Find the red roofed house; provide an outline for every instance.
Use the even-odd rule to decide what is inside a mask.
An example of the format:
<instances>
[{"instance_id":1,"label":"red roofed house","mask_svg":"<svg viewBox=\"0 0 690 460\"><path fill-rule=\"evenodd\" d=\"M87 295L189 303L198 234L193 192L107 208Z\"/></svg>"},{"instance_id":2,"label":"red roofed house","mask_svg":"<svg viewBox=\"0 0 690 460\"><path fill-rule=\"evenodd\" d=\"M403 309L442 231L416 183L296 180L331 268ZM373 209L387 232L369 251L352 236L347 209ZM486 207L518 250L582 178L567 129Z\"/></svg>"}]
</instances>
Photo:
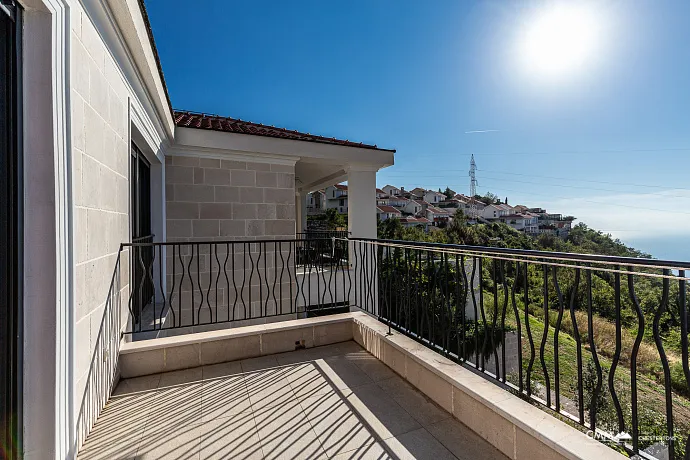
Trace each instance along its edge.
<instances>
[{"instance_id":1,"label":"red roofed house","mask_svg":"<svg viewBox=\"0 0 690 460\"><path fill-rule=\"evenodd\" d=\"M402 213L397 209L393 207L384 205L379 205L381 206L377 206L377 215L380 221L386 220L392 218L398 218L402 216Z\"/></svg>"},{"instance_id":2,"label":"red roofed house","mask_svg":"<svg viewBox=\"0 0 690 460\"><path fill-rule=\"evenodd\" d=\"M443 226L448 222L451 215L449 211L445 209L438 208L434 206L429 205L426 210L426 216L429 221L435 226Z\"/></svg>"}]
</instances>

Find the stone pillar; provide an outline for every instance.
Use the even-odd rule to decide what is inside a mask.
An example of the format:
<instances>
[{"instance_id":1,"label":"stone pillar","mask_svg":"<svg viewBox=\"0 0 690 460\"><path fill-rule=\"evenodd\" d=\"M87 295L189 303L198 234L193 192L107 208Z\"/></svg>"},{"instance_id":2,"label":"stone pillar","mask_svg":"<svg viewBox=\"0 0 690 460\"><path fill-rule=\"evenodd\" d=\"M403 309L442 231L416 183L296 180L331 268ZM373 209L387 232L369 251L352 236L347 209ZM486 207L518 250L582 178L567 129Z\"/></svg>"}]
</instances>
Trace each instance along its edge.
<instances>
[{"instance_id":1,"label":"stone pillar","mask_svg":"<svg viewBox=\"0 0 690 460\"><path fill-rule=\"evenodd\" d=\"M376 200L376 168L369 166L353 166L348 167L348 228L351 238L368 238L375 239L377 235ZM377 262L377 249L375 245L358 242L351 242L350 247L350 263L354 288L350 299L350 303L374 315L378 315Z\"/></svg>"}]
</instances>

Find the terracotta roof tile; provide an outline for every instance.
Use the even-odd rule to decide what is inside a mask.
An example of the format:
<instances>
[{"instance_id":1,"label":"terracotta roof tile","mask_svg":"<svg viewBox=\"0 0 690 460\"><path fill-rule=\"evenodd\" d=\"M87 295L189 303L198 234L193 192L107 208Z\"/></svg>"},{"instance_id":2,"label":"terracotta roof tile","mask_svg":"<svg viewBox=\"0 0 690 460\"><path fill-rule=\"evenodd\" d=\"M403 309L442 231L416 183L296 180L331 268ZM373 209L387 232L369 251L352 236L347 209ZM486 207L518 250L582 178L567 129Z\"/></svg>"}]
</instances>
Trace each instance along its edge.
<instances>
[{"instance_id":1,"label":"terracotta roof tile","mask_svg":"<svg viewBox=\"0 0 690 460\"><path fill-rule=\"evenodd\" d=\"M394 150L379 148L375 145L352 142L348 140L344 140L295 131L277 127L260 124L233 118L207 114L182 111L174 111L174 119L176 126L234 133L269 137L346 146L389 151L395 152Z\"/></svg>"}]
</instances>

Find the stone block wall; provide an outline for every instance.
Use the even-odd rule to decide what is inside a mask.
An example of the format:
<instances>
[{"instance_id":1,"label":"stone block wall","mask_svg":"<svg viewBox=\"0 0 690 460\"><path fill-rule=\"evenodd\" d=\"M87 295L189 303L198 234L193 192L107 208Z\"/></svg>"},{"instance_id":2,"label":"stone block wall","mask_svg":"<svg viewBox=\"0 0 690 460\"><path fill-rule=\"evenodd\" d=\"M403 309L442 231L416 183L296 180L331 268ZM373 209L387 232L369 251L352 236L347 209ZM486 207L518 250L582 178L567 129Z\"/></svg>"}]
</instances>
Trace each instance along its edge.
<instances>
[{"instance_id":1,"label":"stone block wall","mask_svg":"<svg viewBox=\"0 0 690 460\"><path fill-rule=\"evenodd\" d=\"M189 243L166 250L166 286L168 305L167 326L191 326L176 332L192 332L203 330L206 323L222 322L221 327L230 326L227 322L285 314L294 310L296 245L293 241L296 227L294 166L277 164L178 156L166 157L166 207L167 241ZM277 242L255 242L259 240L281 240ZM212 244L194 244L202 241Z\"/></svg>"},{"instance_id":2,"label":"stone block wall","mask_svg":"<svg viewBox=\"0 0 690 460\"><path fill-rule=\"evenodd\" d=\"M167 240L172 241L290 239L295 237L295 183L294 166L286 165L178 156L166 157L166 198Z\"/></svg>"}]
</instances>

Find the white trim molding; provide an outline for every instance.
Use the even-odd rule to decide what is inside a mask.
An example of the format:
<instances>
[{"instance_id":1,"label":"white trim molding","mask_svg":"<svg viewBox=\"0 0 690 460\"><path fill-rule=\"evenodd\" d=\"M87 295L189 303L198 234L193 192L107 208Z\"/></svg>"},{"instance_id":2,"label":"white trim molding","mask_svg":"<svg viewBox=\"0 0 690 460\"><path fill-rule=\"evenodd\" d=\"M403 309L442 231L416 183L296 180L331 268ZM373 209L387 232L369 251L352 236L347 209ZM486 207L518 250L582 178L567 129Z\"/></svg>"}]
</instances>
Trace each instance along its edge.
<instances>
[{"instance_id":1,"label":"white trim molding","mask_svg":"<svg viewBox=\"0 0 690 460\"><path fill-rule=\"evenodd\" d=\"M166 151L166 156L180 156L204 158L250 162L259 163L268 163L272 164L294 166L300 158L298 157L273 155L269 155L251 152L243 152L232 150L213 149L202 147L185 147L173 146Z\"/></svg>"}]
</instances>

